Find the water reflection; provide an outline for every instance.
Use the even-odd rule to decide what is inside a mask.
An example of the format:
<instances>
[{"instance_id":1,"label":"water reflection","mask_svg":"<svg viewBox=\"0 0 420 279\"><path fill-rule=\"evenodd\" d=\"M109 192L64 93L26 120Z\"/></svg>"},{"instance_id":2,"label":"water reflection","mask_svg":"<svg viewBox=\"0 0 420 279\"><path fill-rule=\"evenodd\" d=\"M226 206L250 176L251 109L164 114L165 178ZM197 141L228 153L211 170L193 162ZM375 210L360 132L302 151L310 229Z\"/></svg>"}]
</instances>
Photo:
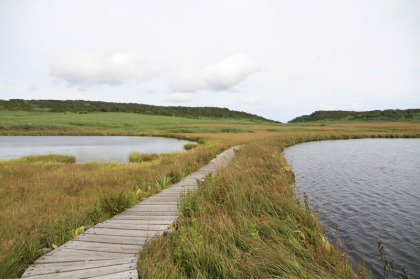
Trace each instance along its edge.
<instances>
[{"instance_id":1,"label":"water reflection","mask_svg":"<svg viewBox=\"0 0 420 279\"><path fill-rule=\"evenodd\" d=\"M150 137L107 136L0 136L0 160L5 160L14 159L29 155L56 154L62 154L75 156L77 162L86 162L95 161L106 162L110 161L127 163L130 152L135 151L145 153L159 153L180 152L184 151L183 146L187 143L192 143L188 141L170 138Z\"/></svg>"},{"instance_id":2,"label":"water reflection","mask_svg":"<svg viewBox=\"0 0 420 279\"><path fill-rule=\"evenodd\" d=\"M344 244L353 264L361 262L364 253L367 264L372 271L372 278L383 278L383 267L377 245L379 240L384 243L388 259L392 259L400 266L405 266L409 273L416 278L420 277L420 139L362 139L355 140L314 142L296 145L285 150L285 156L295 172L296 178L296 187L298 191L307 193L311 204L319 207L320 218L330 239L334 239L336 224L339 228L339 238L344 240Z\"/></svg>"}]
</instances>

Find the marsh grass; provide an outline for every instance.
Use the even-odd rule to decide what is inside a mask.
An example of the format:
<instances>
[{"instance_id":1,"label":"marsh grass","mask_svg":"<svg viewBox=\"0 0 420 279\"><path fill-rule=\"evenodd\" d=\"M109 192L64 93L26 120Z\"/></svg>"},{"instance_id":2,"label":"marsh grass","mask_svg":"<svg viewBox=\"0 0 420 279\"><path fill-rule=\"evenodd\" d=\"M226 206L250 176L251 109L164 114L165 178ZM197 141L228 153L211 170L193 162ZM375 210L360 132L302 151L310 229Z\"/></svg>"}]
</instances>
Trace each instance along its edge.
<instances>
[{"instance_id":1,"label":"marsh grass","mask_svg":"<svg viewBox=\"0 0 420 279\"><path fill-rule=\"evenodd\" d=\"M13 163L6 161L0 162L0 230L0 278L8 278L21 275L24 269L40 255L40 249L47 247L52 248L53 244L58 246L71 239L76 229L84 225L97 223L105 220L166 187L201 167L227 147L223 144L211 143L187 152L170 154L165 154L153 163L137 164L104 163L68 164L53 162L35 161L21 161Z\"/></svg>"},{"instance_id":2,"label":"marsh grass","mask_svg":"<svg viewBox=\"0 0 420 279\"><path fill-rule=\"evenodd\" d=\"M198 126L190 126L186 127L182 127L170 128L166 129L166 131L174 133L252 133L255 131L250 129L238 127L218 127Z\"/></svg>"},{"instance_id":3,"label":"marsh grass","mask_svg":"<svg viewBox=\"0 0 420 279\"><path fill-rule=\"evenodd\" d=\"M396 269L396 265L393 260L389 260L386 255L385 248L382 242L378 242L378 248L381 255L381 258L384 263L384 267L383 268L384 272L383 277L384 275L384 279L396 279L394 271ZM404 277L398 277L401 279L412 279L412 278L407 272L405 268L403 266L402 271L402 273Z\"/></svg>"},{"instance_id":4,"label":"marsh grass","mask_svg":"<svg viewBox=\"0 0 420 279\"><path fill-rule=\"evenodd\" d=\"M133 163L148 162L155 160L159 157L159 155L154 153L141 153L133 151L129 155L129 162Z\"/></svg>"},{"instance_id":5,"label":"marsh grass","mask_svg":"<svg viewBox=\"0 0 420 279\"><path fill-rule=\"evenodd\" d=\"M135 192L130 190L126 190L118 192L110 193L101 193L99 197L99 201L98 201L101 211L111 216L114 216L120 213L133 206L139 202Z\"/></svg>"},{"instance_id":6,"label":"marsh grass","mask_svg":"<svg viewBox=\"0 0 420 279\"><path fill-rule=\"evenodd\" d=\"M375 137L420 137L420 124L410 123L373 123L329 124L325 127L315 123L308 125L257 125L251 122L228 123L224 120L188 119L119 113L96 113L84 115L74 114L14 112L0 111L0 135L98 135L165 136L196 141L201 145L189 151L177 154L160 154L157 159L137 164L104 163L70 164L54 161L1 161L0 167L0 278L19 276L28 265L39 256L41 248L59 245L72 238L77 228L87 224L94 224L108 219L113 212L101 209L100 192L108 198L114 193L134 192L137 199L142 200L166 187L165 179L173 183L204 165L227 147L238 144L252 144L241 150L231 165L203 184L197 194L188 196L182 206L183 218L177 224L175 233L151 243L142 258L144 262L139 267L143 277L223 277L340 278L356 278L337 244L327 252L327 242L321 238L322 230L306 208L296 200L292 188L293 173L279 154L283 147L307 141ZM243 129L237 132L223 131L224 127ZM182 129L186 129L187 134L182 134ZM121 205L116 201L116 208Z\"/></svg>"},{"instance_id":7,"label":"marsh grass","mask_svg":"<svg viewBox=\"0 0 420 279\"><path fill-rule=\"evenodd\" d=\"M21 158L8 161L10 163L31 162L41 162L60 163L75 163L76 161L75 157L73 156L65 155L53 154L49 154L47 155L33 155L21 157Z\"/></svg>"},{"instance_id":8,"label":"marsh grass","mask_svg":"<svg viewBox=\"0 0 420 279\"><path fill-rule=\"evenodd\" d=\"M338 246L334 246L324 239L322 228L308 208L297 200L292 188L294 177L293 172L280 154L285 145L277 138L245 146L240 149L230 165L218 173L217 177L210 177L202 183L196 193L187 195L180 205L181 218L177 224L175 232L167 237L161 237L152 242L143 250L138 263L140 278L359 278Z\"/></svg>"},{"instance_id":9,"label":"marsh grass","mask_svg":"<svg viewBox=\"0 0 420 279\"><path fill-rule=\"evenodd\" d=\"M187 143L189 144L186 144L183 146L186 151L187 149L187 151L192 149L198 147L198 144L193 144Z\"/></svg>"}]
</instances>

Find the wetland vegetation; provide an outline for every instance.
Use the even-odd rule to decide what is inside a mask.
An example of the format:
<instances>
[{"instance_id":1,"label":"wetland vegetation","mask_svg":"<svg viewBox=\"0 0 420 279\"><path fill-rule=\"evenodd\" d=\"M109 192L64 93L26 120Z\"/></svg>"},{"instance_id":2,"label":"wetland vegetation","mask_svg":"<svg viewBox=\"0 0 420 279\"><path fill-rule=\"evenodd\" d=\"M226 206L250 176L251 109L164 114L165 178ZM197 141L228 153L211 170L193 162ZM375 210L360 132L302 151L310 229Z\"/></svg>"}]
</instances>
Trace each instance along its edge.
<instances>
[{"instance_id":1,"label":"wetland vegetation","mask_svg":"<svg viewBox=\"0 0 420 279\"><path fill-rule=\"evenodd\" d=\"M420 137L420 124L404 122L380 123L331 123L324 125L317 123L291 125L238 119L187 118L145 115L134 113L101 112L84 114L63 112L38 112L0 110L0 135L138 135L167 136L199 141L199 146L183 153L165 154L133 164L107 163L68 163L58 159L1 161L0 168L0 278L7 278L20 275L27 266L40 255L42 248L59 245L72 238L79 227L100 222L180 179L204 165L219 153L233 145L244 144L230 166L214 177L205 181L197 193L187 197L181 205L182 219L177 225L175 233L152 242L141 256L139 270L143 277L151 277L152 266L162 277L261 277L316 278L366 278L366 269L351 268L339 245L327 242L323 237L320 224L304 204L299 203L293 192L293 173L280 153L284 147L301 142L317 140L374 137Z\"/></svg>"}]
</instances>

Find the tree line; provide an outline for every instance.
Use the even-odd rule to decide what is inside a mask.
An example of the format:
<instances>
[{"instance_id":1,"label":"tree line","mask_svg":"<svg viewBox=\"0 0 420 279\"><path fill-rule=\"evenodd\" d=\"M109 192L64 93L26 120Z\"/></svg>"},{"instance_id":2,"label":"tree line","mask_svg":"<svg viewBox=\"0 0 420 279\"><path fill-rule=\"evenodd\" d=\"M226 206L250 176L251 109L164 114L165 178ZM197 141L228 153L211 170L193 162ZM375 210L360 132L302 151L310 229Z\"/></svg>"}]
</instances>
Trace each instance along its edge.
<instances>
[{"instance_id":1,"label":"tree line","mask_svg":"<svg viewBox=\"0 0 420 279\"><path fill-rule=\"evenodd\" d=\"M387 110L383 110L363 111L359 112L353 111L316 111L309 115L305 115L292 119L289 123L309 122L324 121L341 121L345 120L356 121L408 121L412 119L416 115L420 113L420 109L408 109L404 110L394 109L389 109Z\"/></svg>"},{"instance_id":2,"label":"tree line","mask_svg":"<svg viewBox=\"0 0 420 279\"><path fill-rule=\"evenodd\" d=\"M125 112L152 115L168 116L192 118L216 118L239 119L244 119L259 122L268 122L275 123L276 121L270 120L260 116L244 112L231 110L226 108L210 107L196 107L174 106L159 106L131 103L120 103L96 101L72 100L28 100L18 99L0 100L0 110L42 111L55 112L93 113L94 112Z\"/></svg>"}]
</instances>

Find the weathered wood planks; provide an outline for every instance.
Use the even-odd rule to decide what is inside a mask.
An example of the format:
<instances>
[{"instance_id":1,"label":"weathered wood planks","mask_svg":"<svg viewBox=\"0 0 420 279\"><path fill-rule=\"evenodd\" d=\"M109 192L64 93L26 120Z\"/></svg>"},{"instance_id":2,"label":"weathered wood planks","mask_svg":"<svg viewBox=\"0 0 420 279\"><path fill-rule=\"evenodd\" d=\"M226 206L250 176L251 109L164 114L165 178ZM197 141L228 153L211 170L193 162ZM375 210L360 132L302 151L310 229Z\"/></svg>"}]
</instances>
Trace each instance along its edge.
<instances>
[{"instance_id":1,"label":"weathered wood planks","mask_svg":"<svg viewBox=\"0 0 420 279\"><path fill-rule=\"evenodd\" d=\"M146 199L135 206L88 230L75 238L36 260L25 272L22 277L34 279L41 278L55 278L59 279L70 278L96 278L100 279L127 278L138 278L137 267L137 258L143 247L149 239L162 234L175 219L179 216L178 203L187 193L196 191L198 187L197 180L203 181L208 175L227 165L234 155L234 150L239 147L234 147L220 154L209 163L196 172L187 176L181 181L153 196Z\"/></svg>"}]
</instances>

